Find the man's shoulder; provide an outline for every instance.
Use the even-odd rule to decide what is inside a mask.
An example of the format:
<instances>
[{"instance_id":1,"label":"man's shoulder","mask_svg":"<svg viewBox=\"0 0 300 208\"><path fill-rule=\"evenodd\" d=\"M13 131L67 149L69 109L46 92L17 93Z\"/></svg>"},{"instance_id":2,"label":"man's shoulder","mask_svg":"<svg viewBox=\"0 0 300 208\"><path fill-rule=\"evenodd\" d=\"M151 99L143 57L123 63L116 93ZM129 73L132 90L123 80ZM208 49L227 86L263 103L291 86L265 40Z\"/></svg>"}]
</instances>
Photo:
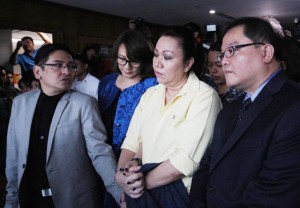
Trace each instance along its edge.
<instances>
[{"instance_id":1,"label":"man's shoulder","mask_svg":"<svg viewBox=\"0 0 300 208\"><path fill-rule=\"evenodd\" d=\"M95 98L84 93L82 93L78 91L73 90L69 90L66 94L67 98L71 100L73 100L77 102L77 101L81 103L86 102L92 102Z\"/></svg>"},{"instance_id":2,"label":"man's shoulder","mask_svg":"<svg viewBox=\"0 0 300 208\"><path fill-rule=\"evenodd\" d=\"M88 73L86 77L86 78L88 82L99 83L100 80L96 77L92 75L89 73Z\"/></svg>"}]
</instances>

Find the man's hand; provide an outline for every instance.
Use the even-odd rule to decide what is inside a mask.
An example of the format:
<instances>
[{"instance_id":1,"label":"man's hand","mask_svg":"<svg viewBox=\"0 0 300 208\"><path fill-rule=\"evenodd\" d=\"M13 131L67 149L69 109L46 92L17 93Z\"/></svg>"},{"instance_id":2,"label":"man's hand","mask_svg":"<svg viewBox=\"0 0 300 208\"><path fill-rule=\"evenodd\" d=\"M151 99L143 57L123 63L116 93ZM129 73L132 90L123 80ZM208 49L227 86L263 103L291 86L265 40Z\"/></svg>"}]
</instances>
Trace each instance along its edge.
<instances>
[{"instance_id":1,"label":"man's hand","mask_svg":"<svg viewBox=\"0 0 300 208\"><path fill-rule=\"evenodd\" d=\"M22 41L18 41L16 46L19 50L23 45Z\"/></svg>"}]
</instances>

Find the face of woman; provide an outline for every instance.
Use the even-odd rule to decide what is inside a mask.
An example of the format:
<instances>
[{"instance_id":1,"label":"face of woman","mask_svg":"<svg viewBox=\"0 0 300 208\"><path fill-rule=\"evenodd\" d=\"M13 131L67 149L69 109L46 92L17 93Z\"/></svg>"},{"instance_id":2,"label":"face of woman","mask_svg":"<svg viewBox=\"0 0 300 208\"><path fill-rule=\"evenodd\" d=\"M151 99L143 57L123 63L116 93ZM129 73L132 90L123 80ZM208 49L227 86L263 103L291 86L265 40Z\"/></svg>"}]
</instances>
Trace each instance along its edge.
<instances>
[{"instance_id":1,"label":"face of woman","mask_svg":"<svg viewBox=\"0 0 300 208\"><path fill-rule=\"evenodd\" d=\"M132 79L140 77L140 63L132 62L128 59L127 54L127 52L124 44L121 44L118 50L118 55L117 59L119 70L120 68L121 73L125 78Z\"/></svg>"},{"instance_id":2,"label":"face of woman","mask_svg":"<svg viewBox=\"0 0 300 208\"><path fill-rule=\"evenodd\" d=\"M153 66L158 82L167 86L168 87L175 87L179 85L187 79L188 75L188 71L192 64L184 62L184 54L181 46L176 38L167 36L162 36L158 41L155 48L153 62Z\"/></svg>"},{"instance_id":3,"label":"face of woman","mask_svg":"<svg viewBox=\"0 0 300 208\"><path fill-rule=\"evenodd\" d=\"M226 84L226 81L224 73L223 74L222 64L218 61L217 56L218 56L220 52L216 51L209 51L208 56L208 69L211 76L213 80L216 85L222 85Z\"/></svg>"}]
</instances>

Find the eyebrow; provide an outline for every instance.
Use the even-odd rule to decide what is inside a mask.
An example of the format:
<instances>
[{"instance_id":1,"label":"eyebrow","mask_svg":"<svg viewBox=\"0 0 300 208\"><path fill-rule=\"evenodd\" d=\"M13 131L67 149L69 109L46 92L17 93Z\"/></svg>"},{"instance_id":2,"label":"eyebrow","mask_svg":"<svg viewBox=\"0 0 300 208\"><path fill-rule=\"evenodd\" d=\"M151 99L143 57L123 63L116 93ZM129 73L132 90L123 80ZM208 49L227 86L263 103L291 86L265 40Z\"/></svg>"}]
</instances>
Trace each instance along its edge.
<instances>
[{"instance_id":1,"label":"eyebrow","mask_svg":"<svg viewBox=\"0 0 300 208\"><path fill-rule=\"evenodd\" d=\"M162 53L169 53L176 54L172 51L168 50L163 50ZM159 52L157 51L159 50L155 49L156 52Z\"/></svg>"}]
</instances>

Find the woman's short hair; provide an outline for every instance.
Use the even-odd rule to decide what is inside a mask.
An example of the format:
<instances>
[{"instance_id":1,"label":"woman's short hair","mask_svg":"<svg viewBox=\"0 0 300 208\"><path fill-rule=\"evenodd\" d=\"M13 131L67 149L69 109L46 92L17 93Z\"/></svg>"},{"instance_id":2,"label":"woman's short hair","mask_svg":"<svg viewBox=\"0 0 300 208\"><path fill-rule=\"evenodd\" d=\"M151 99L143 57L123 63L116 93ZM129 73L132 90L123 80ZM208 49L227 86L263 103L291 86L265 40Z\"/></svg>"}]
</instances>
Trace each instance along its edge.
<instances>
[{"instance_id":1,"label":"woman's short hair","mask_svg":"<svg viewBox=\"0 0 300 208\"><path fill-rule=\"evenodd\" d=\"M129 29L125 31L117 38L117 39L114 44L113 49L113 69L116 71L120 71L118 65L117 61L119 48L122 44L124 45L127 53L127 57L130 61L140 63L140 73L141 77L145 77L154 76L153 67L152 68L153 52L153 47L152 43L139 32L134 30Z\"/></svg>"}]
</instances>

